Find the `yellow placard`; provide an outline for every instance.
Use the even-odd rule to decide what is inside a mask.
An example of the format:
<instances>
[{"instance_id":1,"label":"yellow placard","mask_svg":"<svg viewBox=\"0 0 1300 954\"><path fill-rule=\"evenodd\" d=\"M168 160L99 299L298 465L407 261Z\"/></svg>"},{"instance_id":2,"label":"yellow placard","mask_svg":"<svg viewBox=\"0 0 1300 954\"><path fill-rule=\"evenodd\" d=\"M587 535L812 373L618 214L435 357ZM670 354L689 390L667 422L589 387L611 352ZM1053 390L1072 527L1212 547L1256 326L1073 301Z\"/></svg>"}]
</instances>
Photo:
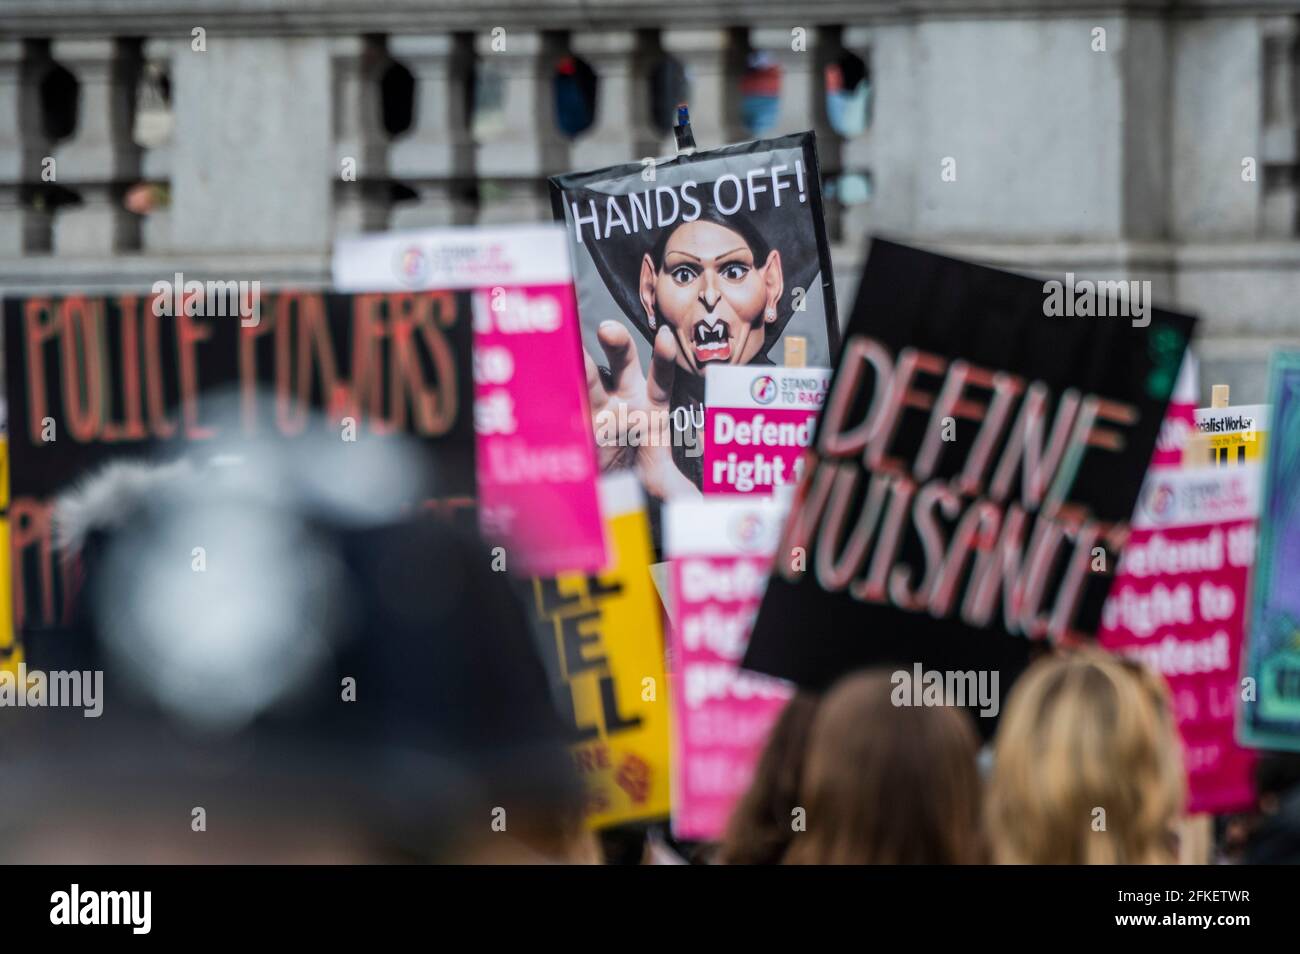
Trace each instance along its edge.
<instances>
[{"instance_id":1,"label":"yellow placard","mask_svg":"<svg viewBox=\"0 0 1300 954\"><path fill-rule=\"evenodd\" d=\"M571 752L587 793L586 819L591 828L664 816L669 813L669 712L660 611L649 570L652 552L648 521L638 499L636 507L603 507L612 561L606 572L593 575L577 573L532 581L531 609L545 636L552 670L559 682L557 700L576 733Z\"/></svg>"},{"instance_id":2,"label":"yellow placard","mask_svg":"<svg viewBox=\"0 0 1300 954\"><path fill-rule=\"evenodd\" d=\"M1224 434L1205 435L1207 463L1212 466L1228 466L1266 459L1267 443L1267 432L1236 432Z\"/></svg>"},{"instance_id":3,"label":"yellow placard","mask_svg":"<svg viewBox=\"0 0 1300 954\"><path fill-rule=\"evenodd\" d=\"M1209 466L1228 467L1254 462L1262 462L1267 459L1269 410L1266 405L1246 405L1195 409L1196 426L1184 449L1183 466L1197 468Z\"/></svg>"}]
</instances>

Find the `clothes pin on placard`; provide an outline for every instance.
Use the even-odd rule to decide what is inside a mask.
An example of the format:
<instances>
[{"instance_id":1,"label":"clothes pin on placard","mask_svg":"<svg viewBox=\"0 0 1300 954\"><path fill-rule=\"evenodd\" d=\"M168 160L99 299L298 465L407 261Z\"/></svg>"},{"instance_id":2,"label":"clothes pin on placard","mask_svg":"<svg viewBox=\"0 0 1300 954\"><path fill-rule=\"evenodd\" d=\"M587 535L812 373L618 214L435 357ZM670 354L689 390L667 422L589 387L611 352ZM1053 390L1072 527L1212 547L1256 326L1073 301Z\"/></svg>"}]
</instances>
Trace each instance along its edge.
<instances>
[{"instance_id":1,"label":"clothes pin on placard","mask_svg":"<svg viewBox=\"0 0 1300 954\"><path fill-rule=\"evenodd\" d=\"M795 368L802 368L806 366L807 344L805 337L796 335L786 335L784 339L784 345L783 364L788 367Z\"/></svg>"},{"instance_id":2,"label":"clothes pin on placard","mask_svg":"<svg viewBox=\"0 0 1300 954\"><path fill-rule=\"evenodd\" d=\"M1227 462L1227 448L1214 446L1210 439L1210 435L1197 432L1193 432L1183 451L1183 464L1198 468L1203 460L1209 460L1210 467L1220 467ZM1210 390L1210 408L1224 408L1230 405L1229 385L1214 385Z\"/></svg>"},{"instance_id":3,"label":"clothes pin on placard","mask_svg":"<svg viewBox=\"0 0 1300 954\"><path fill-rule=\"evenodd\" d=\"M1211 398L1211 408L1217 409L1228 408L1230 401L1230 394L1229 385L1223 384L1212 385ZM1207 435L1206 442L1209 456L1213 466L1222 466L1227 463L1227 448L1211 446Z\"/></svg>"},{"instance_id":4,"label":"clothes pin on placard","mask_svg":"<svg viewBox=\"0 0 1300 954\"><path fill-rule=\"evenodd\" d=\"M1213 446L1209 434L1193 429L1186 442L1183 453L1182 462L1184 468L1202 467L1207 462L1212 466L1220 466L1220 456L1219 449ZM1212 385L1210 407L1216 409L1228 407L1230 402L1229 386L1225 384Z\"/></svg>"}]
</instances>

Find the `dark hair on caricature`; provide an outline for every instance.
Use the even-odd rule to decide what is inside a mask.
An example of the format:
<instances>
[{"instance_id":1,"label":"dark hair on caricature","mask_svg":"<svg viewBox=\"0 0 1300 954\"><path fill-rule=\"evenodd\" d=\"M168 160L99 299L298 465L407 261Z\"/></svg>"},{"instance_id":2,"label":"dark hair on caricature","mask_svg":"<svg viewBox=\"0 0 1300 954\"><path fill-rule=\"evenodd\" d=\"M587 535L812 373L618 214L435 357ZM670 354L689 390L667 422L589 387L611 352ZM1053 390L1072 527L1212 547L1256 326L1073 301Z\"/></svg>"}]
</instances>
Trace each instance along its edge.
<instances>
[{"instance_id":1,"label":"dark hair on caricature","mask_svg":"<svg viewBox=\"0 0 1300 954\"><path fill-rule=\"evenodd\" d=\"M671 227L662 230L649 252L650 257L656 271L661 271L667 244L675 232L682 227L697 222L707 222L725 228L738 234L742 237L753 255L755 267L762 267L771 252L771 246L747 216L728 217L711 205L705 205L697 218L686 221L680 220Z\"/></svg>"}]
</instances>

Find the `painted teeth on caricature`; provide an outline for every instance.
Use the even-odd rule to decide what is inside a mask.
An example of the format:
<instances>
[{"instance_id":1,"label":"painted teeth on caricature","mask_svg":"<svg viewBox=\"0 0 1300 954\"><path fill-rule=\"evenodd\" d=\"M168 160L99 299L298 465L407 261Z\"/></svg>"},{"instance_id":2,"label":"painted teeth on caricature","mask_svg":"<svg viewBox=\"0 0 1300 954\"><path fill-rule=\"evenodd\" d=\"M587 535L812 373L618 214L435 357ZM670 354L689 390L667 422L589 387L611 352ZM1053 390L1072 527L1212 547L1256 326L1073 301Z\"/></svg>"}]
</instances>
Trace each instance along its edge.
<instances>
[{"instance_id":1,"label":"painted teeth on caricature","mask_svg":"<svg viewBox=\"0 0 1300 954\"><path fill-rule=\"evenodd\" d=\"M712 327L707 326L704 322L697 322L694 327L694 336L696 345L703 350L716 350L726 346L728 335L727 327L720 323Z\"/></svg>"}]
</instances>

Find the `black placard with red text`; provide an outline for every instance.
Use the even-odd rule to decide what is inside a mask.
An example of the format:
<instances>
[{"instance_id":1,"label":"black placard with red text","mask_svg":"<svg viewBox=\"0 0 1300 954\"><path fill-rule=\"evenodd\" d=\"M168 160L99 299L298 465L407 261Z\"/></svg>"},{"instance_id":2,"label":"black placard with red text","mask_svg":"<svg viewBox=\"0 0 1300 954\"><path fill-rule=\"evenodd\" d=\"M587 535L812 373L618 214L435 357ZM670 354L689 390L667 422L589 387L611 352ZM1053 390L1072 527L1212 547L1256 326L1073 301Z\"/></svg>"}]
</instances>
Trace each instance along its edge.
<instances>
[{"instance_id":1,"label":"black placard with red text","mask_svg":"<svg viewBox=\"0 0 1300 954\"><path fill-rule=\"evenodd\" d=\"M927 671L997 670L1004 695L1038 641L1077 642L1093 635L1195 319L1153 308L1143 317L1050 317L1044 310L1044 282L874 240L810 459L777 553L772 575L743 665L817 689L852 669L874 665L922 666Z\"/></svg>"},{"instance_id":2,"label":"black placard with red text","mask_svg":"<svg viewBox=\"0 0 1300 954\"><path fill-rule=\"evenodd\" d=\"M271 290L259 292L257 320L239 315L170 314L147 293L48 295L6 299L4 306L11 482L10 520L14 571L15 624L18 630L56 628L65 618L71 588L53 543L52 514L57 494L111 459L174 457L231 434L221 434L213 419L213 396L230 392L239 403L239 437L269 436L292 441L314 427L331 427L350 416L361 437L403 433L420 439L438 461L424 504L451 509L471 506L475 490L469 295L443 291L343 295L317 291Z\"/></svg>"}]
</instances>

